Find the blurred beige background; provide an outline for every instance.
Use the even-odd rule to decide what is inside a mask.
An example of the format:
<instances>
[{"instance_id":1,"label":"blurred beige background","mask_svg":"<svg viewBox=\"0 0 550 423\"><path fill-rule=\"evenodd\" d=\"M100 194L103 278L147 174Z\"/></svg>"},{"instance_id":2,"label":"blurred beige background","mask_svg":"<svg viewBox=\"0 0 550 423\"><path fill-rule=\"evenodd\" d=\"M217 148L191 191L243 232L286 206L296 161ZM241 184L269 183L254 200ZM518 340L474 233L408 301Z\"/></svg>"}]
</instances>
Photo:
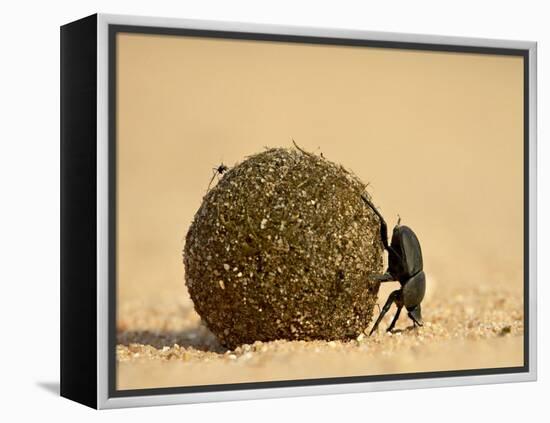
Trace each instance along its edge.
<instances>
[{"instance_id":1,"label":"blurred beige background","mask_svg":"<svg viewBox=\"0 0 550 423\"><path fill-rule=\"evenodd\" d=\"M212 168L223 162L230 166L267 146L291 146L291 136L305 149L322 153L330 160L341 163L371 185L371 194L391 227L399 216L417 232L423 246L426 271L433 277L432 291L443 285L465 285L486 283L522 287L523 211L522 171L523 167L523 63L520 57L411 51L399 50L130 34L119 34L117 65L118 216L117 223L118 254L117 259L119 300L147 296L162 291L180 292L184 289L184 271L181 253L187 228L200 204L212 174Z\"/></svg>"}]
</instances>

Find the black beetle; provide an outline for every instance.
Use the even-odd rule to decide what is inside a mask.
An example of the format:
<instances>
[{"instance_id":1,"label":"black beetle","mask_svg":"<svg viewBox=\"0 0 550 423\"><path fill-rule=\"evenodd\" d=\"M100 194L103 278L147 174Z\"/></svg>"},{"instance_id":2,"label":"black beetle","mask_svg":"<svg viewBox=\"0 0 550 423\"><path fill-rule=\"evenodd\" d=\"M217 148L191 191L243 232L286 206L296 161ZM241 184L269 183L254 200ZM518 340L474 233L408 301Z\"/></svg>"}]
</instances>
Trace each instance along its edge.
<instances>
[{"instance_id":1,"label":"black beetle","mask_svg":"<svg viewBox=\"0 0 550 423\"><path fill-rule=\"evenodd\" d=\"M384 219L368 197L361 195L362 200L376 213L380 220L382 244L388 252L388 270L382 275L376 275L374 279L379 282L399 281L401 288L392 292L389 296L368 336L377 330L380 322L395 301L397 311L387 331L392 331L399 317L402 307L406 308L414 326L422 326L421 303L424 297L426 285L421 248L417 236L409 227L400 225L400 219L394 228L390 246L388 242L387 226Z\"/></svg>"}]
</instances>

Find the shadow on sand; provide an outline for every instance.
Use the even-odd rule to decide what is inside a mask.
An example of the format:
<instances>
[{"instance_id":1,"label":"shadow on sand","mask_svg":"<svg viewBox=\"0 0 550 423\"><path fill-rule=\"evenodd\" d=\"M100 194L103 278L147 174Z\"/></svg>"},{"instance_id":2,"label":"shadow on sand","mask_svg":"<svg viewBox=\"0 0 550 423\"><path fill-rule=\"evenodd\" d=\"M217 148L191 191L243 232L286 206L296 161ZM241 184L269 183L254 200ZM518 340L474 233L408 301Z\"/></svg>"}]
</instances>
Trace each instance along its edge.
<instances>
[{"instance_id":1,"label":"shadow on sand","mask_svg":"<svg viewBox=\"0 0 550 423\"><path fill-rule=\"evenodd\" d=\"M132 344L139 344L150 345L158 349L161 349L166 346L171 348L175 343L184 348L192 348L198 350L222 353L228 350L220 345L215 336L203 326L199 326L180 331L152 331L148 330L138 331L119 331L117 335L117 344L127 345Z\"/></svg>"}]
</instances>

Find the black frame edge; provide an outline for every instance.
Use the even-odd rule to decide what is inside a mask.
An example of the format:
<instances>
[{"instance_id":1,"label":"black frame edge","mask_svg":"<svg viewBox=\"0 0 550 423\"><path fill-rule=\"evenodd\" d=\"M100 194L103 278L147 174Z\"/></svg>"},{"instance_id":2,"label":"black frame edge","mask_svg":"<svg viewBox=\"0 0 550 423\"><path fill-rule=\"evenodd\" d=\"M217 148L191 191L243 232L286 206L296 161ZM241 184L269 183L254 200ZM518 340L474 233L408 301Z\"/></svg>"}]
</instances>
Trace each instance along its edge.
<instances>
[{"instance_id":1,"label":"black frame edge","mask_svg":"<svg viewBox=\"0 0 550 423\"><path fill-rule=\"evenodd\" d=\"M60 246L60 395L93 408L97 408L97 216L97 30L97 13L61 27L60 34L60 152L61 156L60 177L61 200L60 207Z\"/></svg>"}]
</instances>

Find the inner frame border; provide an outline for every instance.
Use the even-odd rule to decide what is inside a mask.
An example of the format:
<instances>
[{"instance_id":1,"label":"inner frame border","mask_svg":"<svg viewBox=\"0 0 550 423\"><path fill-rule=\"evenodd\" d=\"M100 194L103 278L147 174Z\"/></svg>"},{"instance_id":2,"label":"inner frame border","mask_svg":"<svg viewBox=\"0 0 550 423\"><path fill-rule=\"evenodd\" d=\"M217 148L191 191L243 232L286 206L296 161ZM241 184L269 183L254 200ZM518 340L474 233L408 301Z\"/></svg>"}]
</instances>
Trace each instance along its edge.
<instances>
[{"instance_id":1,"label":"inner frame border","mask_svg":"<svg viewBox=\"0 0 550 423\"><path fill-rule=\"evenodd\" d=\"M531 353L535 358L536 340L530 336L534 317L530 283L536 288L531 270L536 262L531 254L536 239L532 231L536 216L531 207L535 203L534 178L536 172L530 175L536 163L536 147L530 128L535 129L536 118L530 109L535 104L535 89L536 43L524 42L429 36L413 36L406 34L374 33L355 31L347 31L352 37L331 35L337 31L314 28L284 27L166 19L107 15L98 15L104 19L98 19L98 40L107 40L107 81L102 81L98 73L98 95L101 90L101 82L108 87L107 107L108 138L108 193L107 210L108 234L100 234L101 228L98 224L98 238L106 237L108 242L108 296L107 387L106 392L100 392L104 377L98 352L98 405L105 405L114 399L135 398L131 405L153 405L152 401L145 401L144 397L180 394L193 394L229 391L250 392L233 399L252 398L253 390L273 391L272 395L260 395L259 397L288 396L277 388L322 386L379 382L405 381L401 386L395 383L382 389L396 389L407 386L406 381L429 379L435 382L429 386L444 386L443 381L454 380L454 384L469 384L462 377L471 376L506 375L520 374L527 377L517 378L513 380L533 380L537 374L531 362ZM524 68L524 285L524 365L519 367L495 368L363 376L224 384L126 390L116 390L116 116L116 35L120 33L129 33L174 36L201 37L268 42L278 42L442 52L518 56L523 58ZM102 296L98 291L98 349L101 349L100 334L105 327L101 324L100 303ZM319 35L296 35L302 31L313 32ZM325 390L318 393L338 393L334 386L330 391ZM138 24L121 23L128 20L138 20ZM225 26L229 29L205 29L211 27ZM242 31L240 27L252 27L253 31ZM204 402L204 395L191 395ZM98 182L98 212L101 187ZM101 129L101 120L98 114L98 129ZM293 391L292 395L310 394ZM102 55L100 42L97 57ZM365 388L352 391L364 392ZM172 400L167 403L185 402ZM321 33L332 33L322 37ZM107 404L109 407L122 405ZM160 26L155 21L163 21ZM512 381L510 376L504 381ZM491 383L487 380L479 383ZM98 223L101 219L98 213Z\"/></svg>"}]
</instances>

